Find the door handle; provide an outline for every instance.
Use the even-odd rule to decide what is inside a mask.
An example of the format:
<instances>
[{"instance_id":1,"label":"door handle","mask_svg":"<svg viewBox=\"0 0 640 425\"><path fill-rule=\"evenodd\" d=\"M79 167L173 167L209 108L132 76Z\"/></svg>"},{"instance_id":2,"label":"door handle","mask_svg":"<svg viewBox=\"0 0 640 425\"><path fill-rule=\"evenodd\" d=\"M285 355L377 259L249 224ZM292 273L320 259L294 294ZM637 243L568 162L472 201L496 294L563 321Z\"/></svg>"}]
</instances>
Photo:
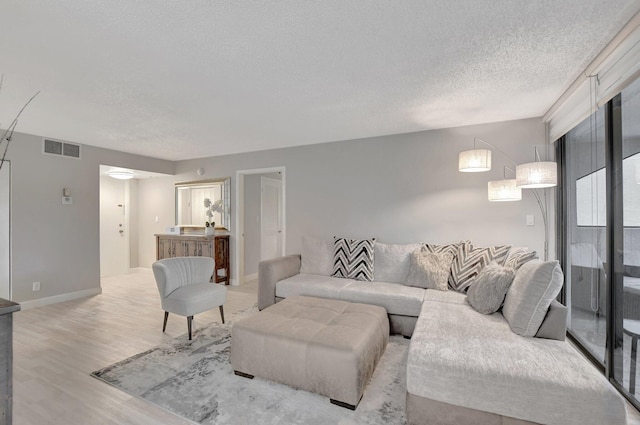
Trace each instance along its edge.
<instances>
[{"instance_id":1,"label":"door handle","mask_svg":"<svg viewBox=\"0 0 640 425\"><path fill-rule=\"evenodd\" d=\"M119 229L119 233L122 234L125 232L121 229L120 231Z\"/></svg>"}]
</instances>

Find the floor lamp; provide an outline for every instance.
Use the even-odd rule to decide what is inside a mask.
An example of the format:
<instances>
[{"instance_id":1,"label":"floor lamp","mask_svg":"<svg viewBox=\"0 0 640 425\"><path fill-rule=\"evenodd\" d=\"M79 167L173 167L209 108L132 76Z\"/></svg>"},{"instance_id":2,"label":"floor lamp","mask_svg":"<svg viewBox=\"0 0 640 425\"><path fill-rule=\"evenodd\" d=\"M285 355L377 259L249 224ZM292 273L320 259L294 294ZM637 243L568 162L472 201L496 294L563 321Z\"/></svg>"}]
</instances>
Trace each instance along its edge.
<instances>
[{"instance_id":1,"label":"floor lamp","mask_svg":"<svg viewBox=\"0 0 640 425\"><path fill-rule=\"evenodd\" d=\"M476 148L478 141L483 143L500 152L514 164L516 178L512 179L506 179L506 170L514 171L504 166L503 180L488 181L488 200L494 202L518 201L522 199L521 189L528 189L532 191L542 214L544 226L544 260L548 261L548 237L549 231L548 227L547 206L546 200L538 190L557 186L557 163L549 161L541 161L537 148L534 148L535 152L534 162L527 163L518 165L510 156L495 146L479 138L474 137L474 149L461 152L459 153L459 172L482 172L491 170L491 150Z\"/></svg>"}]
</instances>

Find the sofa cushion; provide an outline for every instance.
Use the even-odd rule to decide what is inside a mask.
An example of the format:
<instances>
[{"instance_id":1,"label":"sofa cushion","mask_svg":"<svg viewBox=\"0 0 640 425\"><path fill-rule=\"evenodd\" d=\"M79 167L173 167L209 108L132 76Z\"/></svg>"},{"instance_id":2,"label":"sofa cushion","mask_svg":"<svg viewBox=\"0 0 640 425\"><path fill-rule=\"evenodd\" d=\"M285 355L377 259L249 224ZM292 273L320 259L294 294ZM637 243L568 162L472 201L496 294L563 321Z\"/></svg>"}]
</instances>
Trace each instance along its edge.
<instances>
[{"instance_id":1,"label":"sofa cushion","mask_svg":"<svg viewBox=\"0 0 640 425\"><path fill-rule=\"evenodd\" d=\"M379 282L364 282L354 281L340 290L340 299L346 301L363 303L381 306L385 308L389 314L412 316L417 317L420 312L421 307L424 297L425 290L420 288L411 287L393 283Z\"/></svg>"},{"instance_id":2,"label":"sofa cushion","mask_svg":"<svg viewBox=\"0 0 640 425\"><path fill-rule=\"evenodd\" d=\"M507 292L515 276L515 269L510 267L500 266L497 262L493 261L480 272L468 290L467 295L469 304L477 311L483 314L492 314L498 311L503 303Z\"/></svg>"},{"instance_id":3,"label":"sofa cushion","mask_svg":"<svg viewBox=\"0 0 640 425\"><path fill-rule=\"evenodd\" d=\"M596 369L566 342L536 338L524 338L512 332L501 314L480 315L468 305L425 301L412 336L407 365L407 390L411 394L441 402L543 424L591 425L602 424L625 424L626 411L623 399Z\"/></svg>"},{"instance_id":4,"label":"sofa cushion","mask_svg":"<svg viewBox=\"0 0 640 425\"><path fill-rule=\"evenodd\" d=\"M433 289L443 291L448 291L448 279L453 258L453 254L444 252L442 253L432 253L427 251L425 247L410 254L410 262L409 273L406 281L406 285L428 289Z\"/></svg>"},{"instance_id":5,"label":"sofa cushion","mask_svg":"<svg viewBox=\"0 0 640 425\"><path fill-rule=\"evenodd\" d=\"M559 293L563 284L564 276L557 260L545 262L531 261L526 263L520 267L507 294L503 308L503 313L512 330L519 335L531 337L535 336L544 319L551 302Z\"/></svg>"},{"instance_id":6,"label":"sofa cushion","mask_svg":"<svg viewBox=\"0 0 640 425\"><path fill-rule=\"evenodd\" d=\"M451 288L459 292L465 292L473 280L484 267L494 260L502 265L511 247L509 245L489 247L485 248L475 247L468 241L458 246L457 254L452 263L449 283Z\"/></svg>"},{"instance_id":7,"label":"sofa cushion","mask_svg":"<svg viewBox=\"0 0 640 425\"><path fill-rule=\"evenodd\" d=\"M424 298L425 301L430 301L446 303L461 304L467 304L467 298L466 294L453 291L426 290Z\"/></svg>"},{"instance_id":8,"label":"sofa cushion","mask_svg":"<svg viewBox=\"0 0 640 425\"><path fill-rule=\"evenodd\" d=\"M301 264L300 273L318 274L319 275L330 276L333 271L334 244L332 239L321 239L303 236L302 240L301 259Z\"/></svg>"},{"instance_id":9,"label":"sofa cushion","mask_svg":"<svg viewBox=\"0 0 640 425\"><path fill-rule=\"evenodd\" d=\"M334 263L332 276L342 278L348 278L365 281L372 281L373 279L375 238L370 239L358 240L334 237Z\"/></svg>"},{"instance_id":10,"label":"sofa cushion","mask_svg":"<svg viewBox=\"0 0 640 425\"><path fill-rule=\"evenodd\" d=\"M322 298L339 299L339 294L342 289L354 281L350 279L335 278L321 275L301 273L280 281L276 285L276 296L282 298L287 298L293 296L304 295Z\"/></svg>"},{"instance_id":11,"label":"sofa cushion","mask_svg":"<svg viewBox=\"0 0 640 425\"><path fill-rule=\"evenodd\" d=\"M402 245L394 244L387 244L376 242L374 249L374 256L375 260L374 267L374 281L394 283L405 283L409 270L411 253L421 247L421 244L406 244Z\"/></svg>"}]
</instances>

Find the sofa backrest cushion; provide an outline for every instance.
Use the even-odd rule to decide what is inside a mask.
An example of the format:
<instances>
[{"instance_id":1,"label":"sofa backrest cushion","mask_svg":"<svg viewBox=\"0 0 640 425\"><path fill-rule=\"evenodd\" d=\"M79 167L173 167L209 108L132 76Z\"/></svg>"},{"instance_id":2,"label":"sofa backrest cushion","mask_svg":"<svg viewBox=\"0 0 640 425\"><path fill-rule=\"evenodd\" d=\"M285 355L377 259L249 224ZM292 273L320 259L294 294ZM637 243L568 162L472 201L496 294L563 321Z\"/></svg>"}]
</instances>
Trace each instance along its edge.
<instances>
[{"instance_id":1,"label":"sofa backrest cushion","mask_svg":"<svg viewBox=\"0 0 640 425\"><path fill-rule=\"evenodd\" d=\"M400 245L379 243L377 242L374 248L375 253L374 274L374 281L378 282L397 283L405 284L409 271L411 253L420 249L421 245L417 243Z\"/></svg>"},{"instance_id":2,"label":"sofa backrest cushion","mask_svg":"<svg viewBox=\"0 0 640 425\"><path fill-rule=\"evenodd\" d=\"M334 242L330 239L325 240L311 237L303 236L302 240L301 259L301 264L300 273L315 274L320 275L329 276L333 273L334 257Z\"/></svg>"},{"instance_id":3,"label":"sofa backrest cushion","mask_svg":"<svg viewBox=\"0 0 640 425\"><path fill-rule=\"evenodd\" d=\"M557 296L561 289L564 281L564 277L558 261L542 262L535 260L523 264L517 272L512 284L507 293L503 309L503 315L509 324L513 332L523 336L532 337L536 335L553 299Z\"/></svg>"}]
</instances>

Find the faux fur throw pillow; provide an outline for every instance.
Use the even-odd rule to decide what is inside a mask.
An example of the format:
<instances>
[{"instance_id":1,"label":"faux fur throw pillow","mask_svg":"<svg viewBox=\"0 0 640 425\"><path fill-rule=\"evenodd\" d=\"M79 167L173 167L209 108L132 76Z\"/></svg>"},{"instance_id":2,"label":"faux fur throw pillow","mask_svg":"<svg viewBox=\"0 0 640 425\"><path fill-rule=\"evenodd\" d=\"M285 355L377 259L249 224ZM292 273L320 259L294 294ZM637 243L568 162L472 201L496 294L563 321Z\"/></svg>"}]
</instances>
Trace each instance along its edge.
<instances>
[{"instance_id":1,"label":"faux fur throw pillow","mask_svg":"<svg viewBox=\"0 0 640 425\"><path fill-rule=\"evenodd\" d=\"M407 277L406 285L428 289L434 289L444 291L448 291L448 280L451 265L454 255L450 253L431 253L424 248L414 251L411 255L409 273Z\"/></svg>"},{"instance_id":2,"label":"faux fur throw pillow","mask_svg":"<svg viewBox=\"0 0 640 425\"><path fill-rule=\"evenodd\" d=\"M515 269L499 265L494 261L482 269L468 289L467 294L467 299L469 303L474 309L483 314L492 314L499 310L503 303L508 290L513 281L516 273Z\"/></svg>"}]
</instances>

